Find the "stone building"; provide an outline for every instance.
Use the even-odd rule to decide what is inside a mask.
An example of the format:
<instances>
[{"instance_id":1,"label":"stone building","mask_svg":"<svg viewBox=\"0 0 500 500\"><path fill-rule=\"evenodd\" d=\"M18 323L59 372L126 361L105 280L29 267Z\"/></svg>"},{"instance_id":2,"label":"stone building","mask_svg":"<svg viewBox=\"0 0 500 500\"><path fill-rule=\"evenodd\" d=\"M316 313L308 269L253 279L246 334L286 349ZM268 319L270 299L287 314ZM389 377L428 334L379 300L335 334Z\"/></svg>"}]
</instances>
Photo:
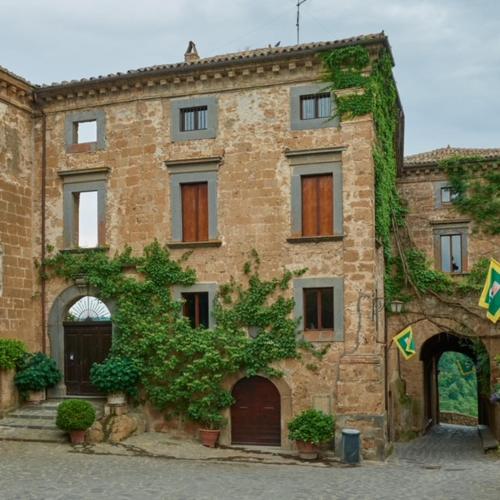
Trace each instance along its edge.
<instances>
[{"instance_id":1,"label":"stone building","mask_svg":"<svg viewBox=\"0 0 500 500\"><path fill-rule=\"evenodd\" d=\"M491 388L500 377L500 371L494 357L500 353L500 338L498 326L487 320L484 310L477 307L479 295L471 297L447 297L445 301L432 297L426 297L420 304L410 303L403 314L390 316L388 323L388 335L389 339L411 324L414 333L417 353L412 359L405 361L399 355L395 346L390 344L388 350L389 393L391 420L391 439L422 432L429 426L439 422L438 361L444 352L453 351L462 353L470 357L478 367L478 397L479 423L489 425L496 437L500 439L500 405L492 404L489 399ZM407 203L408 213L407 220L413 242L418 249L423 250L436 269L446 272L455 280L462 280L481 258L500 260L500 237L486 234L479 230L470 217L460 214L452 204L454 194L447 177L440 165L440 161L454 157L472 158L477 176L485 171L498 168L500 164L500 149L476 149L452 148L448 147L406 157L398 180L400 196ZM488 360L479 364L478 350L474 345L475 339L485 348Z\"/></svg>"}]
</instances>

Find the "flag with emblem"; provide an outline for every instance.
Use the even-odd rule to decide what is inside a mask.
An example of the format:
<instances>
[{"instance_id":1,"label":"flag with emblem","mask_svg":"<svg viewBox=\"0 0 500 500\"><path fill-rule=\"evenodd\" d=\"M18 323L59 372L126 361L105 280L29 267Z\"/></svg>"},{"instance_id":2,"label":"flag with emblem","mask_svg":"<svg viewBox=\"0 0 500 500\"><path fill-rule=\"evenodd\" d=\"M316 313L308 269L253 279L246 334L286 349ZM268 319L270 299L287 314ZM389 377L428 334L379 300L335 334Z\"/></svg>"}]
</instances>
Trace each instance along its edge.
<instances>
[{"instance_id":1,"label":"flag with emblem","mask_svg":"<svg viewBox=\"0 0 500 500\"><path fill-rule=\"evenodd\" d=\"M415 355L416 351L416 347L414 338L411 326L406 328L394 337L393 340L396 344L405 359L408 360Z\"/></svg>"},{"instance_id":2,"label":"flag with emblem","mask_svg":"<svg viewBox=\"0 0 500 500\"><path fill-rule=\"evenodd\" d=\"M492 258L484 287L479 301L479 305L487 310L487 318L496 323L500 317L500 263L493 259Z\"/></svg>"}]
</instances>

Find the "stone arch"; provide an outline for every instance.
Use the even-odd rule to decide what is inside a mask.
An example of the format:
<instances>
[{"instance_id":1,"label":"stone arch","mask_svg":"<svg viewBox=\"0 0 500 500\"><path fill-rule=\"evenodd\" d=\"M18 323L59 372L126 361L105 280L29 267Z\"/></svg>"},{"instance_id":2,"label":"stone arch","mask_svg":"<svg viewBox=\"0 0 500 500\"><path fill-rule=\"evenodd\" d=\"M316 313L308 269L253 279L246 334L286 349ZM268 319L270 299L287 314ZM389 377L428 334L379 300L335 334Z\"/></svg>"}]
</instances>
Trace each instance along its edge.
<instances>
[{"instance_id":1,"label":"stone arch","mask_svg":"<svg viewBox=\"0 0 500 500\"><path fill-rule=\"evenodd\" d=\"M467 356L476 364L478 382L477 386L478 416L478 420L480 424L489 425L489 419L488 398L482 395L489 390L490 370L489 356L485 356L484 361L479 363L477 350L475 349L471 338L448 332L441 332L427 339L422 346L420 353L420 359L423 364L423 372L424 416L429 425L439 424L439 402L438 379L438 364L441 357L445 352L457 352ZM480 341L485 352L487 353L486 345ZM481 381L483 381L489 387L482 387Z\"/></svg>"},{"instance_id":2,"label":"stone arch","mask_svg":"<svg viewBox=\"0 0 500 500\"><path fill-rule=\"evenodd\" d=\"M277 378L266 377L264 374L256 374L270 381L276 388L280 394L281 410L281 447L287 449L292 449L291 443L288 438L287 423L292 419L292 392L290 387L283 377ZM223 415L226 419L227 425L222 429L220 437L220 443L224 445L231 445L231 420L230 407L223 411ZM238 382L248 375L241 372L227 378L224 384L224 388L230 392Z\"/></svg>"},{"instance_id":3,"label":"stone arch","mask_svg":"<svg viewBox=\"0 0 500 500\"><path fill-rule=\"evenodd\" d=\"M57 296L52 305L49 312L47 329L50 345L51 356L55 361L57 366L63 374L61 382L55 387L49 390L50 397L62 397L66 395L66 387L64 381L64 329L63 322L70 307L81 298L87 295L91 295L98 296L98 290L92 287L72 285L64 290ZM104 301L111 314L112 318L116 311L116 305L114 301ZM114 323L112 327L113 336L116 334Z\"/></svg>"}]
</instances>

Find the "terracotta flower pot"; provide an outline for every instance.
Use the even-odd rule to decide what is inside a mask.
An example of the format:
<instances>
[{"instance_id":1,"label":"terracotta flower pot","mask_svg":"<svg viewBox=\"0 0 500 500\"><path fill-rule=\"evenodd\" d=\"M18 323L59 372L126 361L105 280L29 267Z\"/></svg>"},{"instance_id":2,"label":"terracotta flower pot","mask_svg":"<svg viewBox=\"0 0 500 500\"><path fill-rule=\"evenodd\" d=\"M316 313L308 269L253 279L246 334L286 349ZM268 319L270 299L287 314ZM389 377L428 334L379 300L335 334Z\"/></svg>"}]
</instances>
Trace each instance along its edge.
<instances>
[{"instance_id":1,"label":"terracotta flower pot","mask_svg":"<svg viewBox=\"0 0 500 500\"><path fill-rule=\"evenodd\" d=\"M199 433L202 444L207 447L214 448L216 444L220 434L220 430L200 429L199 428Z\"/></svg>"},{"instance_id":2,"label":"terracotta flower pot","mask_svg":"<svg viewBox=\"0 0 500 500\"><path fill-rule=\"evenodd\" d=\"M39 391L28 391L27 400L27 402L34 404L39 404L46 399L46 392L44 388L43 390Z\"/></svg>"},{"instance_id":3,"label":"terracotta flower pot","mask_svg":"<svg viewBox=\"0 0 500 500\"><path fill-rule=\"evenodd\" d=\"M83 444L85 441L85 430L74 430L69 432L70 436L70 440L72 444Z\"/></svg>"},{"instance_id":4,"label":"terracotta flower pot","mask_svg":"<svg viewBox=\"0 0 500 500\"><path fill-rule=\"evenodd\" d=\"M303 459L310 460L315 460L318 456L318 448L315 444L307 442L301 441L295 441L299 452L299 457Z\"/></svg>"}]
</instances>

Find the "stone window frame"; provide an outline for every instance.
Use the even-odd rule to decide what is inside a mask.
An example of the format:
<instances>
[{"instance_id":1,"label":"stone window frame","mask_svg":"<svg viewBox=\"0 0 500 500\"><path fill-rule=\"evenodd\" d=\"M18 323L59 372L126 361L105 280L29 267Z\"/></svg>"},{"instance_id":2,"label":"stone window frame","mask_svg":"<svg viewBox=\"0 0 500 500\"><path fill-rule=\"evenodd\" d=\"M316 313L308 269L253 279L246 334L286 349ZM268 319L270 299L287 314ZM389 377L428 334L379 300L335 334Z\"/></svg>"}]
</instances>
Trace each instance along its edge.
<instances>
[{"instance_id":1,"label":"stone window frame","mask_svg":"<svg viewBox=\"0 0 500 500\"><path fill-rule=\"evenodd\" d=\"M450 275L459 275L468 273L468 245L469 221L457 221L448 223L442 222L436 222L432 223L433 227L433 238L435 269ZM440 237L444 235L453 235L455 234L460 234L461 236L462 271L458 272L450 272L442 271L441 266L441 244Z\"/></svg>"},{"instance_id":2,"label":"stone window frame","mask_svg":"<svg viewBox=\"0 0 500 500\"><path fill-rule=\"evenodd\" d=\"M73 249L78 248L78 241L76 238L76 219L74 194L84 192L97 191L97 196L98 208L97 212L98 224L98 244L96 248L101 248L105 246L105 223L106 211L107 177L109 172L109 168L96 168L92 169L66 171L59 171L58 174L62 179L63 185L63 239L65 249Z\"/></svg>"},{"instance_id":3,"label":"stone window frame","mask_svg":"<svg viewBox=\"0 0 500 500\"><path fill-rule=\"evenodd\" d=\"M66 152L70 153L87 152L94 152L106 149L106 115L103 109L92 109L94 110L78 111L67 113L65 119L65 140ZM80 122L86 122L93 121L96 120L96 141L84 143L79 143L75 142L75 127Z\"/></svg>"},{"instance_id":4,"label":"stone window frame","mask_svg":"<svg viewBox=\"0 0 500 500\"><path fill-rule=\"evenodd\" d=\"M316 150L286 151L292 171L291 176L291 237L286 240L290 243L328 241L343 239L343 178L341 156L342 148L327 148ZM302 236L302 196L301 177L308 175L318 175L320 174L331 174L333 181L333 201L332 205L333 215L333 235L317 236L318 237Z\"/></svg>"},{"instance_id":5,"label":"stone window frame","mask_svg":"<svg viewBox=\"0 0 500 500\"><path fill-rule=\"evenodd\" d=\"M434 190L435 204L435 208L448 208L453 206L452 202L442 202L441 199L441 192L442 188L451 188L450 182L448 181L437 181L433 183Z\"/></svg>"},{"instance_id":6,"label":"stone window frame","mask_svg":"<svg viewBox=\"0 0 500 500\"><path fill-rule=\"evenodd\" d=\"M290 88L290 122L291 130L302 130L328 128L337 127L341 124L338 116L336 116L336 104L334 95L330 91L331 97L331 109L333 118L301 119L301 97L316 94L328 92L328 87L323 83L316 83L318 84L313 84L294 86Z\"/></svg>"},{"instance_id":7,"label":"stone window frame","mask_svg":"<svg viewBox=\"0 0 500 500\"><path fill-rule=\"evenodd\" d=\"M221 156L208 158L166 161L165 164L170 175L171 222L172 226L171 231L171 241L167 244L172 247L181 247L220 246L222 241L219 240L218 227L217 200L218 178L218 171L222 160ZM208 185L208 240L204 241L184 242L182 231L182 203L181 184L186 183L197 183L205 181Z\"/></svg>"},{"instance_id":8,"label":"stone window frame","mask_svg":"<svg viewBox=\"0 0 500 500\"><path fill-rule=\"evenodd\" d=\"M182 293L195 293L206 292L208 293L209 315L209 321L208 328L211 329L215 328L216 324L214 313L214 303L216 299L218 292L219 288L217 282L199 282L189 287L176 285L172 287L172 296L174 300L178 301L182 301Z\"/></svg>"},{"instance_id":9,"label":"stone window frame","mask_svg":"<svg viewBox=\"0 0 500 500\"><path fill-rule=\"evenodd\" d=\"M212 139L217 136L218 120L218 101L216 96L208 96L206 97L184 99L176 99L171 101L171 118L170 122L171 130L171 139L173 142L194 140L207 139ZM202 130L184 131L181 130L181 121L180 117L182 109L191 108L202 107L207 106L207 128Z\"/></svg>"},{"instance_id":10,"label":"stone window frame","mask_svg":"<svg viewBox=\"0 0 500 500\"><path fill-rule=\"evenodd\" d=\"M333 288L334 300L334 334L333 341L344 341L344 277L310 277L308 278L297 278L293 279L293 294L295 303L294 310L294 317L299 320L298 329L300 334L304 336L304 289L311 288Z\"/></svg>"}]
</instances>

